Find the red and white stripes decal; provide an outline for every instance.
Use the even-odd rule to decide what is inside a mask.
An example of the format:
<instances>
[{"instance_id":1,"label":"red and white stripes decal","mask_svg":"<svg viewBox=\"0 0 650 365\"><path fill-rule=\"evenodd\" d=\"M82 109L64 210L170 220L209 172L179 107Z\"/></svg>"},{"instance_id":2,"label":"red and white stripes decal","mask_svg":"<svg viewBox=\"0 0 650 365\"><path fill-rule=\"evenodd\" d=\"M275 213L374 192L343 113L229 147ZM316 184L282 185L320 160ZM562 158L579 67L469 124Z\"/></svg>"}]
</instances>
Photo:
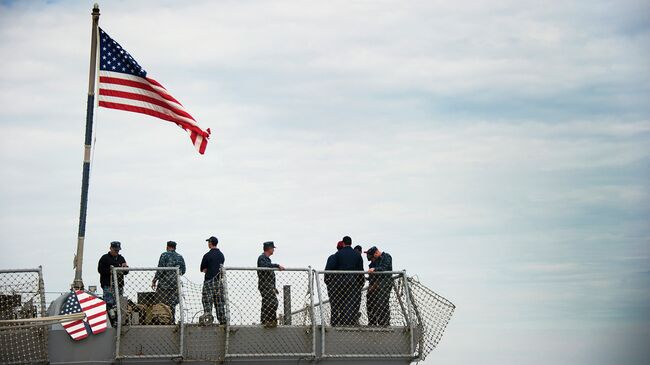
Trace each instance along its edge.
<instances>
[{"instance_id":1,"label":"red and white stripes decal","mask_svg":"<svg viewBox=\"0 0 650 365\"><path fill-rule=\"evenodd\" d=\"M106 303L102 300L83 291L77 290L76 294L83 312L87 315L85 319L87 321L93 334L104 332L107 327L107 318Z\"/></svg>"}]
</instances>

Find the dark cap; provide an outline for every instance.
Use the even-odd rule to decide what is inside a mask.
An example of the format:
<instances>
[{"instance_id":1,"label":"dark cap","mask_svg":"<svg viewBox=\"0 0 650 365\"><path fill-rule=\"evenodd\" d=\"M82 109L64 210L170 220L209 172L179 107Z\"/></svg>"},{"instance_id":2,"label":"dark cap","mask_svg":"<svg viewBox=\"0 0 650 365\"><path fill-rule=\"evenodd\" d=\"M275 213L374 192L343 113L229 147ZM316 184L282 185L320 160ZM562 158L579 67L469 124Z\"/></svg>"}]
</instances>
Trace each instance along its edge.
<instances>
[{"instance_id":1,"label":"dark cap","mask_svg":"<svg viewBox=\"0 0 650 365\"><path fill-rule=\"evenodd\" d=\"M378 250L376 246L372 246L372 247L368 249L368 250L363 253L365 253L369 255L374 255Z\"/></svg>"},{"instance_id":2,"label":"dark cap","mask_svg":"<svg viewBox=\"0 0 650 365\"><path fill-rule=\"evenodd\" d=\"M345 245L350 245L352 244L352 240L351 237L347 236L344 236L342 240L343 241Z\"/></svg>"},{"instance_id":3,"label":"dark cap","mask_svg":"<svg viewBox=\"0 0 650 365\"><path fill-rule=\"evenodd\" d=\"M174 241L168 241L167 243L167 247L171 247L175 249L177 245L178 244Z\"/></svg>"},{"instance_id":4,"label":"dark cap","mask_svg":"<svg viewBox=\"0 0 650 365\"><path fill-rule=\"evenodd\" d=\"M266 241L268 242L264 242L263 245L264 250L266 250L268 248L273 248L277 247L275 246L273 241Z\"/></svg>"},{"instance_id":5,"label":"dark cap","mask_svg":"<svg viewBox=\"0 0 650 365\"><path fill-rule=\"evenodd\" d=\"M121 250L121 243L118 241L113 241L110 243L110 247L116 250Z\"/></svg>"},{"instance_id":6,"label":"dark cap","mask_svg":"<svg viewBox=\"0 0 650 365\"><path fill-rule=\"evenodd\" d=\"M339 241L337 244L336 248L338 249L336 250L339 250L343 248L344 246L344 245L343 241Z\"/></svg>"},{"instance_id":7,"label":"dark cap","mask_svg":"<svg viewBox=\"0 0 650 365\"><path fill-rule=\"evenodd\" d=\"M212 237L209 237L206 241L216 245L217 243L218 245L218 239L214 236L210 236Z\"/></svg>"}]
</instances>

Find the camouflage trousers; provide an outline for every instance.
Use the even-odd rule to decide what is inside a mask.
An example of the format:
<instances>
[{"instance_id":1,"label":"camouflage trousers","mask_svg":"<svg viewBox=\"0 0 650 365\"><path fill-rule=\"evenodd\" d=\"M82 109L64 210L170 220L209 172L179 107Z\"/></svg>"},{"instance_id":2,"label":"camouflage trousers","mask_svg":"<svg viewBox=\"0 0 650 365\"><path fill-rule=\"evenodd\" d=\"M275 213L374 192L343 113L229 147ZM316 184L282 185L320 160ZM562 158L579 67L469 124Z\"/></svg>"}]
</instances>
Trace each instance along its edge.
<instances>
[{"instance_id":1,"label":"camouflage trousers","mask_svg":"<svg viewBox=\"0 0 650 365\"><path fill-rule=\"evenodd\" d=\"M215 307L217 318L220 324L224 324L226 323L224 290L221 281L215 277L215 278L204 282L202 290L202 301L204 313L212 313L212 307Z\"/></svg>"}]
</instances>

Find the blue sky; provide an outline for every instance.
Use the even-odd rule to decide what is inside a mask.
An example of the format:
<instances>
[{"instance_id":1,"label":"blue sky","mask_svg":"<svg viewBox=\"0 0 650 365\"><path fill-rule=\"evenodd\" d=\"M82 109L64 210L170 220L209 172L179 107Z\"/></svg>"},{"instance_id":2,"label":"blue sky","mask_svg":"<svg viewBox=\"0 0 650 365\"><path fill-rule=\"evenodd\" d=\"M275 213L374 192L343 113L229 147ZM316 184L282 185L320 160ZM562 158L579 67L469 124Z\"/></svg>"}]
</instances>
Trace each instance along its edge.
<instances>
[{"instance_id":1,"label":"blue sky","mask_svg":"<svg viewBox=\"0 0 650 365\"><path fill-rule=\"evenodd\" d=\"M486 3L429 1L239 2L102 2L100 25L176 96L202 125L213 131L206 155L198 156L181 129L151 118L105 109L96 110L96 139L91 180L84 282L96 285L95 262L113 240L121 240L130 266L153 266L166 240L175 239L188 264L190 278L200 282L198 267L207 235L218 235L229 265L252 266L263 241L276 240L276 260L288 266L321 266L341 236L348 234L365 247L375 244L393 255L395 266L406 270L459 307L442 340L427 362L442 364L647 364L650 360L650 107L650 7L649 1L579 1L567 2L499 1ZM72 259L76 243L92 2L3 2L0 6L0 164L0 232L2 268L44 266L47 290L64 291L73 278Z\"/></svg>"}]
</instances>

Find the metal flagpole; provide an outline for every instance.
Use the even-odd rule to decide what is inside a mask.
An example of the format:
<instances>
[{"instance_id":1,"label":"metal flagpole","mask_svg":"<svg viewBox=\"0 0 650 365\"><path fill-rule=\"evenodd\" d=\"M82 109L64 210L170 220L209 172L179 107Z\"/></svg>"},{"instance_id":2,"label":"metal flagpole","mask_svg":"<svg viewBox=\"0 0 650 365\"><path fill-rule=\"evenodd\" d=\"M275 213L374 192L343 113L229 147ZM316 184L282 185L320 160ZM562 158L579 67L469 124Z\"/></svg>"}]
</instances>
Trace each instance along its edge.
<instances>
[{"instance_id":1,"label":"metal flagpole","mask_svg":"<svg viewBox=\"0 0 650 365\"><path fill-rule=\"evenodd\" d=\"M84 285L82 279L83 252L84 244L86 220L89 179L91 151L94 102L95 91L98 31L98 23L100 14L98 4L95 2L92 13L92 30L88 94L87 103L86 124L84 153L81 196L79 223L77 249L74 262L75 272L75 278L71 286L76 290L84 290Z\"/></svg>"}]
</instances>

